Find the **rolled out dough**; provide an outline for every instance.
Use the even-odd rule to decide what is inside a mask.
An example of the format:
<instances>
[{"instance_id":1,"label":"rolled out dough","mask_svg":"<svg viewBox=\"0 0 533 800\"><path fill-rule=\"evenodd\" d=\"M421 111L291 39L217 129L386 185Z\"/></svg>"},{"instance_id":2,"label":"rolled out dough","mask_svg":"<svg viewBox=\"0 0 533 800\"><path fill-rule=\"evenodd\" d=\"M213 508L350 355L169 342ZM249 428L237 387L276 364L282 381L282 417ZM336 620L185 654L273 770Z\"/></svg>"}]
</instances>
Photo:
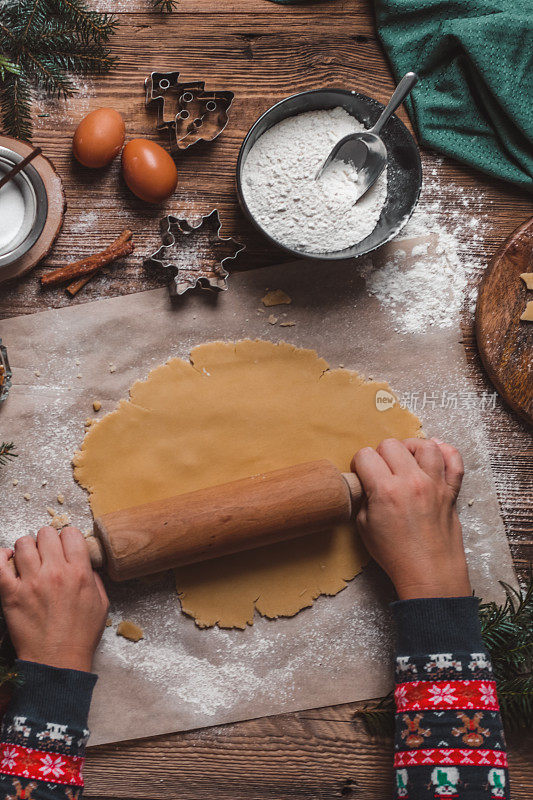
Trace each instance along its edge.
<instances>
[{"instance_id":1,"label":"rolled out dough","mask_svg":"<svg viewBox=\"0 0 533 800\"><path fill-rule=\"evenodd\" d=\"M175 358L150 372L147 379L133 384L129 399L89 429L74 462L76 480L89 491L94 516L315 459L328 458L346 472L354 452L364 445L376 446L385 437L404 438L420 434L420 420L396 403L378 411L375 398L379 390L391 391L386 383L366 381L355 373L344 369L330 370L326 361L310 350L300 349L288 344L246 340L233 343L216 342L197 346L191 353L190 362ZM183 612L193 617L200 627L244 628L253 622L255 610L267 617L291 616L311 604L320 595L335 595L361 570L368 557L350 525L330 531L176 570L176 584Z\"/></svg>"}]
</instances>

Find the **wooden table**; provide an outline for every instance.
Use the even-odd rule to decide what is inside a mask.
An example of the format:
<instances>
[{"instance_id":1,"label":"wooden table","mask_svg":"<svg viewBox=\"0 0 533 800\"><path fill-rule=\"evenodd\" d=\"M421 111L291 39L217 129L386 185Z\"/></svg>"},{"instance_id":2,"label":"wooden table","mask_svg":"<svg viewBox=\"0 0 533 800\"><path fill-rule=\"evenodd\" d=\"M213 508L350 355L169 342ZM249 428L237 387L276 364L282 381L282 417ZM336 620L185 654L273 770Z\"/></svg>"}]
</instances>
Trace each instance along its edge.
<instances>
[{"instance_id":1,"label":"wooden table","mask_svg":"<svg viewBox=\"0 0 533 800\"><path fill-rule=\"evenodd\" d=\"M5 317L147 288L158 284L143 273L140 260L158 245L157 223L162 209L147 210L129 194L117 176L118 164L102 172L90 173L74 163L69 150L76 122L91 109L111 104L124 114L129 137L154 135L153 118L144 108L143 79L154 69L179 69L184 79L205 79L212 88L233 90L236 95L229 126L216 143L195 148L177 160L180 177L179 191L167 207L174 213L196 216L218 207L225 235L234 235L248 247L237 267L244 269L278 262L284 257L256 235L239 212L233 191L234 167L240 142L254 119L274 102L294 92L326 85L352 87L385 101L394 85L374 28L371 5L367 0L339 0L289 7L260 0L180 0L178 12L165 16L148 12L149 0L96 0L95 8L119 12L120 26L112 45L119 58L118 68L108 77L80 82L80 96L68 102L41 102L36 110L51 116L38 118L34 141L52 158L64 180L69 205L62 234L46 264L24 279L0 289L0 315ZM354 705L345 705L90 750L86 770L86 798L162 798L236 800L329 799L344 797L384 800L392 795L392 746L369 738L352 719ZM531 436L500 403L485 414L502 513L519 572L533 560L531 494L533 468ZM441 203L455 208L459 189L477 198L464 213L489 216L489 227L481 255L487 260L504 238L533 211L526 194L453 163L424 152L424 169L437 175ZM137 249L126 265L92 281L72 302L60 291L41 293L37 278L43 271L99 249L128 225L133 228ZM510 739L510 761L514 800L525 800L533 796L533 738L520 735ZM478 391L492 391L481 370L469 320L464 320L464 345Z\"/></svg>"}]
</instances>

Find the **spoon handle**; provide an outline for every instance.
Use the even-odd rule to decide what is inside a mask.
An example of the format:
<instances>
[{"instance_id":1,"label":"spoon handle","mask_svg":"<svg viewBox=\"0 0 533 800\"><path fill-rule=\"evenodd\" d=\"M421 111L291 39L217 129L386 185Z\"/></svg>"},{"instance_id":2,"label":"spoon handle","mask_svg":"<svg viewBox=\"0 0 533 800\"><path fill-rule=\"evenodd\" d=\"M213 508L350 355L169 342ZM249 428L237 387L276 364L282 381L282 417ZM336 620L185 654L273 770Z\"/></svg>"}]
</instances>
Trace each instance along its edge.
<instances>
[{"instance_id":1,"label":"spoon handle","mask_svg":"<svg viewBox=\"0 0 533 800\"><path fill-rule=\"evenodd\" d=\"M41 147L37 147L32 150L33 151L22 160L10 169L0 180L0 189L9 181L19 173L23 169L36 157L42 153Z\"/></svg>"},{"instance_id":2,"label":"spoon handle","mask_svg":"<svg viewBox=\"0 0 533 800\"><path fill-rule=\"evenodd\" d=\"M378 119L370 131L378 135L390 117L406 98L418 81L418 77L416 73L412 72L408 72L401 80L391 97L387 105Z\"/></svg>"}]
</instances>

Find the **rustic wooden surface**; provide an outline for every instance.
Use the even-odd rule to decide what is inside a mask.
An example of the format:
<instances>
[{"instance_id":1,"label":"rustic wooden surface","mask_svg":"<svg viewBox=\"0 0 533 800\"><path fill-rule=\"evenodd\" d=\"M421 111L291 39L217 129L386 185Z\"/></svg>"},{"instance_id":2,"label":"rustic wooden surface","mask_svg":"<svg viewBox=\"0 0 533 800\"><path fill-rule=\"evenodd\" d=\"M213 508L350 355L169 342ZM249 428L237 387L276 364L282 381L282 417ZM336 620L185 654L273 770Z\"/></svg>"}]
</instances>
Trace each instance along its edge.
<instances>
[{"instance_id":1,"label":"rustic wooden surface","mask_svg":"<svg viewBox=\"0 0 533 800\"><path fill-rule=\"evenodd\" d=\"M40 102L36 110L51 116L38 118L34 141L53 159L65 183L68 205L63 231L48 261L27 278L0 288L0 316L4 317L120 293L128 293L158 285L142 273L141 258L158 247L157 224L162 209L147 209L128 193L118 176L118 162L102 172L90 173L71 161L70 142L77 121L92 108L111 104L125 114L128 136L153 136L153 118L144 108L143 81L152 69L179 69L184 79L205 79L213 89L231 89L237 94L227 129L215 144L196 147L178 159L180 186L167 211L195 217L218 206L223 224L222 234L234 236L248 246L237 266L241 269L276 263L282 255L255 235L238 210L233 189L234 170L239 144L256 117L278 99L297 91L328 85L353 87L384 101L393 89L392 78L375 33L369 0L339 0L289 7L260 0L180 0L179 11L168 17L149 12L148 0L95 0L100 10L119 11L121 24L112 46L120 58L117 70L108 78L80 82L80 96L68 102ZM384 800L392 794L391 746L369 738L352 720L354 706L346 705L89 750L86 772L87 800L110 798L176 798L192 800L216 795L219 800L287 800L300 797L313 800L347 797ZM502 512L518 569L523 571L533 559L532 510L533 449L530 434L502 404L484 412ZM533 212L528 196L446 160L423 153L425 174L438 176L437 198L444 207L456 208L460 191L475 199L463 213L488 217L489 223L481 254L487 261L504 239ZM44 270L89 253L112 241L125 226L133 228L138 249L126 264L93 281L72 301L61 291L40 292L37 278ZM509 742L513 800L525 800L533 796L532 738L519 735ZM470 320L464 323L464 343L475 384L479 391L491 391L480 365Z\"/></svg>"}]
</instances>

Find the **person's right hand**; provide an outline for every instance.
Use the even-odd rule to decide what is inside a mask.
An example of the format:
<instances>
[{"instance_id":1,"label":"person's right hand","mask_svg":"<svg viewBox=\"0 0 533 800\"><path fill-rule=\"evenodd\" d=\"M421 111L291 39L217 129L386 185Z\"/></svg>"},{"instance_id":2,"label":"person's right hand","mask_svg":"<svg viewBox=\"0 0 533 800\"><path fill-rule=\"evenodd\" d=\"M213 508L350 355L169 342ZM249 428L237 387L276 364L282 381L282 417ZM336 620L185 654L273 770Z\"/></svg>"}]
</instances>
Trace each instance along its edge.
<instances>
[{"instance_id":1,"label":"person's right hand","mask_svg":"<svg viewBox=\"0 0 533 800\"><path fill-rule=\"evenodd\" d=\"M104 629L109 605L106 593L99 575L93 571L83 534L77 528L67 527L59 533L52 527L44 527L37 533L37 540L30 536L23 537L15 543L14 556L16 573L9 561L14 552L9 549L0 549L0 594L3 611L14 648L19 659L41 663L55 667L90 671L94 652Z\"/></svg>"},{"instance_id":2,"label":"person's right hand","mask_svg":"<svg viewBox=\"0 0 533 800\"><path fill-rule=\"evenodd\" d=\"M464 470L462 457L454 447L437 441L414 438L403 441L388 439L380 443L376 450L366 447L357 452L352 462L352 470L357 474L366 494L357 517L358 529L370 554L387 573L395 586L399 599L462 596L471 595L471 590L462 537L462 531L456 509L456 501L461 487Z\"/></svg>"}]
</instances>

